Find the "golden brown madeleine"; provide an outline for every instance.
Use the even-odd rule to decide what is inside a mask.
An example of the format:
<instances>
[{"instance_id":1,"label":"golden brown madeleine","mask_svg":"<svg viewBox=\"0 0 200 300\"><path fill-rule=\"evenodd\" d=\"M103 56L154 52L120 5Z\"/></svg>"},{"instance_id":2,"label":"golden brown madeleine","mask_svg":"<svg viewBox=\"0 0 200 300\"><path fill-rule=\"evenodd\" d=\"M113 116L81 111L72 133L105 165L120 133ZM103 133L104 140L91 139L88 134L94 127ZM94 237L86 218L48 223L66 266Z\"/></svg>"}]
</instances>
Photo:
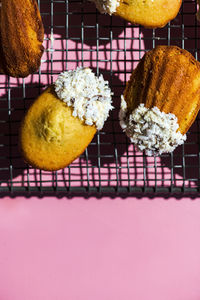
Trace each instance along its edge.
<instances>
[{"instance_id":1,"label":"golden brown madeleine","mask_svg":"<svg viewBox=\"0 0 200 300\"><path fill-rule=\"evenodd\" d=\"M121 126L123 130L140 151L145 151L147 155L159 154L172 152L176 147L184 143L186 139L186 133L194 121L200 108L200 63L188 52L175 46L159 46L145 54L132 74L130 79L127 84L122 98L119 116Z\"/></svg>"},{"instance_id":2,"label":"golden brown madeleine","mask_svg":"<svg viewBox=\"0 0 200 300\"><path fill-rule=\"evenodd\" d=\"M163 27L171 20L175 18L178 13L182 3L182 0L89 0L95 3L98 10L102 13L107 13L111 16L113 14L122 18L134 24L138 24L148 28L152 28Z\"/></svg>"},{"instance_id":3,"label":"golden brown madeleine","mask_svg":"<svg viewBox=\"0 0 200 300\"><path fill-rule=\"evenodd\" d=\"M145 27L150 28L164 27L168 22L176 17L179 11L180 7L182 3L182 0L144 0L146 1L140 0L120 0L120 4L117 8L115 15L119 16L130 22L134 24L139 24Z\"/></svg>"},{"instance_id":4,"label":"golden brown madeleine","mask_svg":"<svg viewBox=\"0 0 200 300\"><path fill-rule=\"evenodd\" d=\"M86 125L78 118L72 116L72 108L67 106L64 102L57 97L54 91L54 87L52 85L39 96L27 112L21 125L19 143L22 154L26 162L37 168L45 170L57 170L65 167L78 157L85 149L91 141L96 131L95 126Z\"/></svg>"},{"instance_id":5,"label":"golden brown madeleine","mask_svg":"<svg viewBox=\"0 0 200 300\"><path fill-rule=\"evenodd\" d=\"M74 70L65 71L59 75L53 86L50 87L37 98L26 114L21 126L20 135L20 146L24 159L33 166L45 170L57 170L63 168L68 165L73 161L82 153L91 141L96 131L102 129L112 107L112 93L108 85L108 82L104 80L102 75L96 77L90 68L78 68Z\"/></svg>"},{"instance_id":6,"label":"golden brown madeleine","mask_svg":"<svg viewBox=\"0 0 200 300\"><path fill-rule=\"evenodd\" d=\"M146 108L158 107L162 111L166 113L173 113L178 118L179 130L182 134L186 133L194 121L200 108L200 63L187 51L176 46L157 46L156 48L146 53L135 70L134 70L130 79L126 86L124 93L124 97L127 104L127 108L129 112L133 111L140 103L144 103Z\"/></svg>"},{"instance_id":7,"label":"golden brown madeleine","mask_svg":"<svg viewBox=\"0 0 200 300\"><path fill-rule=\"evenodd\" d=\"M1 0L0 17L0 68L3 73L15 77L25 77L39 69L42 53L43 55L43 48L42 44L44 36L44 30L42 21L36 0Z\"/></svg>"}]
</instances>

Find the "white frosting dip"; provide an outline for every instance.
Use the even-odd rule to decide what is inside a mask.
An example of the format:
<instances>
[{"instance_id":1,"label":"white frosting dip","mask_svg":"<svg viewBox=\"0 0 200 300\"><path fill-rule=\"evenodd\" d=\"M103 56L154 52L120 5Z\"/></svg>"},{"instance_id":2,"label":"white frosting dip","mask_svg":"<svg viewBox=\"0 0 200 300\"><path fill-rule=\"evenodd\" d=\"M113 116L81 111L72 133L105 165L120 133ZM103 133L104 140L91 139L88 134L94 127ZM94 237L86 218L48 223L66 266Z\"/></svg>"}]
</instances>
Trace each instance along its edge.
<instances>
[{"instance_id":1,"label":"white frosting dip","mask_svg":"<svg viewBox=\"0 0 200 300\"><path fill-rule=\"evenodd\" d=\"M141 104L130 114L127 113L127 104L122 95L121 104L121 109L119 114L120 124L123 130L131 140L138 148L141 151L145 150L146 154L152 156L150 155L158 154L160 155L165 152L171 152L179 145L183 144L186 139L186 135L182 135L178 130L179 126L177 121L177 117L173 114L169 113L167 114L161 111L156 107L149 109L144 106L144 104Z\"/></svg>"},{"instance_id":2,"label":"white frosting dip","mask_svg":"<svg viewBox=\"0 0 200 300\"><path fill-rule=\"evenodd\" d=\"M95 125L98 130L102 129L105 122L109 115L109 111L113 108L111 104L112 102L112 92L108 85L108 81L104 80L102 74L98 77L93 73L91 69L87 68L77 68L76 70L72 70L61 73L55 82L55 91L58 97L62 100L69 106L73 107L73 116L79 118L84 121L88 125Z\"/></svg>"},{"instance_id":3,"label":"white frosting dip","mask_svg":"<svg viewBox=\"0 0 200 300\"><path fill-rule=\"evenodd\" d=\"M95 3L98 10L102 13L106 13L110 15L111 15L116 12L116 10L120 3L120 0L90 0L90 1Z\"/></svg>"}]
</instances>

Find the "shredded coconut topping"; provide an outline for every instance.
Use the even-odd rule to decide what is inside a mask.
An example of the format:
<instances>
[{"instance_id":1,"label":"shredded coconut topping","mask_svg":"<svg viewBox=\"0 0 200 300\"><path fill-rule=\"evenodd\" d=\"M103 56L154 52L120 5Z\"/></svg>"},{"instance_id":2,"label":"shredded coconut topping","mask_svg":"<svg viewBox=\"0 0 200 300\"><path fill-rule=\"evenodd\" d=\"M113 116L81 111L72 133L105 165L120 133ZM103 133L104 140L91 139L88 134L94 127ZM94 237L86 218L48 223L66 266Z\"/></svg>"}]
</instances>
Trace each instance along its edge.
<instances>
[{"instance_id":1,"label":"shredded coconut topping","mask_svg":"<svg viewBox=\"0 0 200 300\"><path fill-rule=\"evenodd\" d=\"M123 130L131 140L138 148L141 151L145 150L146 154L152 156L150 155L158 154L160 155L165 152L171 152L179 145L183 144L186 139L186 135L182 135L180 131L178 131L179 126L177 118L174 114L161 112L156 106L150 109L146 108L142 103L130 114L127 113L127 104L122 95L121 104L121 109L119 115L120 120L120 124Z\"/></svg>"},{"instance_id":2,"label":"shredded coconut topping","mask_svg":"<svg viewBox=\"0 0 200 300\"><path fill-rule=\"evenodd\" d=\"M116 10L120 3L120 0L90 0L90 1L95 3L97 8L100 12L101 13L106 13L110 15L111 15L116 12Z\"/></svg>"},{"instance_id":3,"label":"shredded coconut topping","mask_svg":"<svg viewBox=\"0 0 200 300\"><path fill-rule=\"evenodd\" d=\"M109 115L109 111L114 107L111 105L112 101L112 92L108 85L108 81L104 81L102 74L98 77L93 73L91 69L87 68L78 68L75 70L71 70L61 73L55 82L55 91L58 97L62 100L69 106L73 107L73 116L79 118L84 121L88 125L95 125L98 130L102 129L104 123Z\"/></svg>"}]
</instances>

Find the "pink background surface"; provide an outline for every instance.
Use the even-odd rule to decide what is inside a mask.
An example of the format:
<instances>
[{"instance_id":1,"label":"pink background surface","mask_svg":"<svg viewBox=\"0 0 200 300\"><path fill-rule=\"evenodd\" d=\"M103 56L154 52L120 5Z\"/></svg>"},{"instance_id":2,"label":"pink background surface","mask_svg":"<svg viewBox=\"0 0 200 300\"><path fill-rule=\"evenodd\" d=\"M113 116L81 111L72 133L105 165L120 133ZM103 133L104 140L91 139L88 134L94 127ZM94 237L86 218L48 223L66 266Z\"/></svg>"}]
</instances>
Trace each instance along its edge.
<instances>
[{"instance_id":1,"label":"pink background surface","mask_svg":"<svg viewBox=\"0 0 200 300\"><path fill-rule=\"evenodd\" d=\"M11 199L5 198L0 201L0 300L53 300L57 299L62 300L96 300L109 299L122 300L126 299L144 300L148 299L159 300L200 300L200 239L199 235L200 227L200 206L199 199L193 200L188 199L176 200L172 198L167 200L160 198L154 200L129 198L125 200L104 198L100 200L93 198L86 200L78 198L72 200L49 198L38 199L34 198L27 199L19 198Z\"/></svg>"}]
</instances>

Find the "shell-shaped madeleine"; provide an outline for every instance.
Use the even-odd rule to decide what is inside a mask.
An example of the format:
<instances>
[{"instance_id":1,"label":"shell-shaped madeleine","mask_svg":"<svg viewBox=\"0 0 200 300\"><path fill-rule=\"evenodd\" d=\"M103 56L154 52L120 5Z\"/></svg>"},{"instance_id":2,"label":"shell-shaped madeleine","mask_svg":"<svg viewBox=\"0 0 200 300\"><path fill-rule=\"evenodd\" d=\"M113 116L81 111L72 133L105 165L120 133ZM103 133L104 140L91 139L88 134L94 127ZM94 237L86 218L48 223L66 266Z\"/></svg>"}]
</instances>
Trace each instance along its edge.
<instances>
[{"instance_id":1,"label":"shell-shaped madeleine","mask_svg":"<svg viewBox=\"0 0 200 300\"><path fill-rule=\"evenodd\" d=\"M147 1L139 0L120 0L120 3L116 11L116 15L121 17L132 23L139 24L149 28L163 27L171 20L175 18L179 11L180 7L182 3L182 0L145 0Z\"/></svg>"},{"instance_id":2,"label":"shell-shaped madeleine","mask_svg":"<svg viewBox=\"0 0 200 300\"><path fill-rule=\"evenodd\" d=\"M129 81L126 86L124 93L124 97L127 104L127 108L130 113L142 103L148 108L157 107L162 111L166 113L172 113L178 118L179 130L182 134L186 133L194 121L200 108L200 63L187 51L175 46L157 46L156 48L146 53L133 72Z\"/></svg>"},{"instance_id":3,"label":"shell-shaped madeleine","mask_svg":"<svg viewBox=\"0 0 200 300\"><path fill-rule=\"evenodd\" d=\"M85 125L79 118L72 115L72 108L67 106L64 102L57 97L52 86L51 86L40 95L34 102L27 112L21 124L19 142L20 150L25 161L31 165L37 168L51 171L61 169L68 165L82 153L91 141L96 131L96 127L94 126Z\"/></svg>"},{"instance_id":4,"label":"shell-shaped madeleine","mask_svg":"<svg viewBox=\"0 0 200 300\"><path fill-rule=\"evenodd\" d=\"M0 17L0 70L6 74L15 77L25 77L39 69L41 57L43 53L43 48L42 44L44 36L44 30L42 21L36 0L1 0Z\"/></svg>"}]
</instances>

